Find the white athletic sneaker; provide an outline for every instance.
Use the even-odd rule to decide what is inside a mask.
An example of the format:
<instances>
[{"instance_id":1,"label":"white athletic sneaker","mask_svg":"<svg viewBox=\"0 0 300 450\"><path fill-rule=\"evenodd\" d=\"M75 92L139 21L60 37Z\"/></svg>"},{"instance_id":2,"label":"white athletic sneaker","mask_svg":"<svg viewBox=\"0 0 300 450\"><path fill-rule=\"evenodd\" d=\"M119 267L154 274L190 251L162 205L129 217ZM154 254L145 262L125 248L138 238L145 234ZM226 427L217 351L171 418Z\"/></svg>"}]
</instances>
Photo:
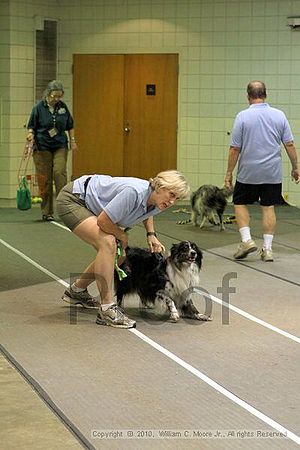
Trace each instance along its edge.
<instances>
[{"instance_id":1,"label":"white athletic sneaker","mask_svg":"<svg viewBox=\"0 0 300 450\"><path fill-rule=\"evenodd\" d=\"M119 328L136 328L136 322L130 319L125 315L123 310L115 304L114 304L105 311L102 311L100 307L99 312L96 321L97 324L106 325Z\"/></svg>"},{"instance_id":2,"label":"white athletic sneaker","mask_svg":"<svg viewBox=\"0 0 300 450\"><path fill-rule=\"evenodd\" d=\"M261 252L261 257L262 261L269 262L270 262L274 261L273 257L273 253L272 250L268 249L262 249Z\"/></svg>"},{"instance_id":3,"label":"white athletic sneaker","mask_svg":"<svg viewBox=\"0 0 300 450\"><path fill-rule=\"evenodd\" d=\"M92 309L99 308L100 305L99 302L90 295L87 290L78 293L73 290L71 286L63 293L62 300L74 306L81 306L85 308Z\"/></svg>"},{"instance_id":4,"label":"white athletic sneaker","mask_svg":"<svg viewBox=\"0 0 300 450\"><path fill-rule=\"evenodd\" d=\"M246 258L248 254L253 252L257 250L257 246L255 242L251 239L245 242L241 242L238 247L237 251L234 255L234 258L237 259L242 259Z\"/></svg>"}]
</instances>

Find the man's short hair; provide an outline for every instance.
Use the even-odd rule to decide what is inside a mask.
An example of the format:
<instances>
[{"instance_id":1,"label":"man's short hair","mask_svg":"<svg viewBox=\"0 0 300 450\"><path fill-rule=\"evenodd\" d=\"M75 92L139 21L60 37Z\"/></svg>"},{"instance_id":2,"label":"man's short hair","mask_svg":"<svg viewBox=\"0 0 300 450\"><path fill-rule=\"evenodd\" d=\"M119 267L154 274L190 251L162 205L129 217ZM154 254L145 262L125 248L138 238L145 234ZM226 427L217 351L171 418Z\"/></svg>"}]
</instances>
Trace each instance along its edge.
<instances>
[{"instance_id":1,"label":"man's short hair","mask_svg":"<svg viewBox=\"0 0 300 450\"><path fill-rule=\"evenodd\" d=\"M260 81L252 81L248 84L247 89L247 93L249 98L254 99L263 99L267 97L266 91L266 87L264 83Z\"/></svg>"}]
</instances>

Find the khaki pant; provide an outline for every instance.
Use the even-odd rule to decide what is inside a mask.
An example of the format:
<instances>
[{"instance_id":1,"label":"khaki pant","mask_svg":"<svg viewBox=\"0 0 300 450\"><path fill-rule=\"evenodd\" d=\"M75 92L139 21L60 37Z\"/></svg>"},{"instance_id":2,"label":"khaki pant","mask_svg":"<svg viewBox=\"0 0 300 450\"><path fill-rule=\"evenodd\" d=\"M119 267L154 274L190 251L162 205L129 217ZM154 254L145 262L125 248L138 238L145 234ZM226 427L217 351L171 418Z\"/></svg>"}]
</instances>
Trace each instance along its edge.
<instances>
[{"instance_id":1,"label":"khaki pant","mask_svg":"<svg viewBox=\"0 0 300 450\"><path fill-rule=\"evenodd\" d=\"M84 200L80 199L80 194L73 194L73 182L69 182L61 191L57 199L57 212L59 216L65 225L72 231L78 226L81 222L90 217L95 216L86 206Z\"/></svg>"},{"instance_id":2,"label":"khaki pant","mask_svg":"<svg viewBox=\"0 0 300 450\"><path fill-rule=\"evenodd\" d=\"M63 147L52 152L45 150L40 151L36 149L33 153L33 157L37 176L39 183L40 193L43 200L41 204L42 216L53 215L53 180L55 185L56 197L60 191L67 183L67 172L66 170L68 150Z\"/></svg>"}]
</instances>

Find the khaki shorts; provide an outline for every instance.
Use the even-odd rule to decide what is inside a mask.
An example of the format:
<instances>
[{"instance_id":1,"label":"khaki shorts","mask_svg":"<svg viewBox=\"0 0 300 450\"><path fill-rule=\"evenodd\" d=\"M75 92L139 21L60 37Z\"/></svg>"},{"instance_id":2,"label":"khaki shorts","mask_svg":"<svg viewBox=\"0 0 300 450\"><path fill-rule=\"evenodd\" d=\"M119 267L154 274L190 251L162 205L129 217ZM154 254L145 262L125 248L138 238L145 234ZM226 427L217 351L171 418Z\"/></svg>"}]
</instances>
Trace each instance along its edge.
<instances>
[{"instance_id":1,"label":"khaki shorts","mask_svg":"<svg viewBox=\"0 0 300 450\"><path fill-rule=\"evenodd\" d=\"M84 200L81 200L79 194L72 194L73 186L73 181L64 186L61 190L58 195L56 200L57 212L59 216L65 225L72 231L83 221L87 218L95 216L86 206Z\"/></svg>"}]
</instances>

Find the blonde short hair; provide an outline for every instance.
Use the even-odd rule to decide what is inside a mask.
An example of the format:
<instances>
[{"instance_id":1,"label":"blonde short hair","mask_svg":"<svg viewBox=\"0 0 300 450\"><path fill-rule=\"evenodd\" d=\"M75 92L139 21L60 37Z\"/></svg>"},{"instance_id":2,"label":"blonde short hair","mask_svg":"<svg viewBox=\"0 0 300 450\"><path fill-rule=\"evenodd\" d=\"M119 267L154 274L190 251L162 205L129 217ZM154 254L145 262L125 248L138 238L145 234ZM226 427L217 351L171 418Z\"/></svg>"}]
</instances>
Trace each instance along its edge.
<instances>
[{"instance_id":1,"label":"blonde short hair","mask_svg":"<svg viewBox=\"0 0 300 450\"><path fill-rule=\"evenodd\" d=\"M167 170L159 173L154 178L149 180L151 186L153 190L157 191L161 188L165 188L169 190L173 191L182 199L187 198L190 192L190 187L188 183L183 174L176 170Z\"/></svg>"}]
</instances>

